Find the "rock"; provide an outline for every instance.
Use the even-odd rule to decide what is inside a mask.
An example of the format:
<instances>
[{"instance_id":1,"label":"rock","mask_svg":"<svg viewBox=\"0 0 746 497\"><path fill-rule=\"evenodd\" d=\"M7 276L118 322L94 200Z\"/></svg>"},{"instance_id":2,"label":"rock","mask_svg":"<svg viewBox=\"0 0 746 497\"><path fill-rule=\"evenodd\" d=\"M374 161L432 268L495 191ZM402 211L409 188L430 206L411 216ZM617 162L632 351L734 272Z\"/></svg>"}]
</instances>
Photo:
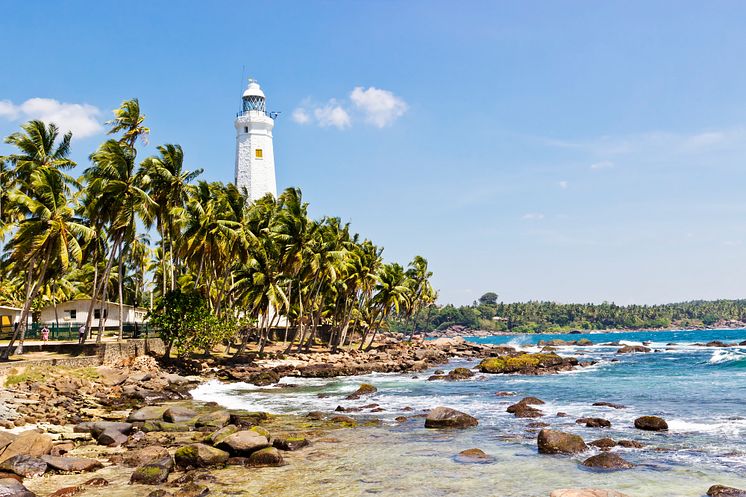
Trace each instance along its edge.
<instances>
[{"instance_id":1,"label":"rock","mask_svg":"<svg viewBox=\"0 0 746 497\"><path fill-rule=\"evenodd\" d=\"M0 457L0 462L7 460L16 455L26 455L34 457L39 457L48 454L51 450L53 445L52 438L45 434L39 433L35 431L26 431L17 436L5 449Z\"/></svg>"},{"instance_id":2,"label":"rock","mask_svg":"<svg viewBox=\"0 0 746 497\"><path fill-rule=\"evenodd\" d=\"M306 438L300 437L288 437L286 438L276 438L273 442L273 446L279 450L288 451L294 451L308 446L310 443Z\"/></svg>"},{"instance_id":3,"label":"rock","mask_svg":"<svg viewBox=\"0 0 746 497\"><path fill-rule=\"evenodd\" d=\"M48 496L50 497L70 497L81 493L86 489L81 485L75 485L77 486L64 487L57 490Z\"/></svg>"},{"instance_id":4,"label":"rock","mask_svg":"<svg viewBox=\"0 0 746 497\"><path fill-rule=\"evenodd\" d=\"M20 482L14 479L7 478L3 479L0 479L0 497L36 497L36 494L30 491Z\"/></svg>"},{"instance_id":5,"label":"rock","mask_svg":"<svg viewBox=\"0 0 746 497\"><path fill-rule=\"evenodd\" d=\"M41 458L49 467L59 471L70 472L84 472L93 471L104 466L96 459L72 457L58 457L46 455L41 457Z\"/></svg>"},{"instance_id":6,"label":"rock","mask_svg":"<svg viewBox=\"0 0 746 497\"><path fill-rule=\"evenodd\" d=\"M155 463L164 459L171 457L167 449L163 447L154 445L131 451L124 454L122 463L128 467L136 467Z\"/></svg>"},{"instance_id":7,"label":"rock","mask_svg":"<svg viewBox=\"0 0 746 497\"><path fill-rule=\"evenodd\" d=\"M577 359L571 358L564 358L554 353L524 353L516 356L493 357L482 360L477 367L480 372L496 374L510 374L514 373L534 375L553 373L561 371L569 370L578 365Z\"/></svg>"},{"instance_id":8,"label":"rock","mask_svg":"<svg viewBox=\"0 0 746 497\"><path fill-rule=\"evenodd\" d=\"M90 432L94 438L98 438L103 433L111 430L119 432L126 435L132 431L133 427L133 423L123 422L101 421L93 423L90 427Z\"/></svg>"},{"instance_id":9,"label":"rock","mask_svg":"<svg viewBox=\"0 0 746 497\"><path fill-rule=\"evenodd\" d=\"M627 448L643 448L643 444L639 442L632 440L619 440L617 443L619 446Z\"/></svg>"},{"instance_id":10,"label":"rock","mask_svg":"<svg viewBox=\"0 0 746 497\"><path fill-rule=\"evenodd\" d=\"M147 421L158 420L162 419L164 413L167 408L163 406L145 406L133 412L128 416L127 421L132 423L135 422L142 422Z\"/></svg>"},{"instance_id":11,"label":"rock","mask_svg":"<svg viewBox=\"0 0 746 497\"><path fill-rule=\"evenodd\" d=\"M624 409L627 407L626 406L619 404L608 402L596 402L591 405L594 406L605 407L609 407L615 409Z\"/></svg>"},{"instance_id":12,"label":"rock","mask_svg":"<svg viewBox=\"0 0 746 497\"><path fill-rule=\"evenodd\" d=\"M8 479L6 478L14 479L22 483L23 481L23 477L11 472L0 471L0 479Z\"/></svg>"},{"instance_id":13,"label":"rock","mask_svg":"<svg viewBox=\"0 0 746 497\"><path fill-rule=\"evenodd\" d=\"M578 489L561 489L555 490L550 493L550 497L629 497L628 495L612 490L589 488L580 488Z\"/></svg>"},{"instance_id":14,"label":"rock","mask_svg":"<svg viewBox=\"0 0 746 497\"><path fill-rule=\"evenodd\" d=\"M466 428L479 425L477 419L465 413L446 407L439 406L429 412L425 421L425 428Z\"/></svg>"},{"instance_id":15,"label":"rock","mask_svg":"<svg viewBox=\"0 0 746 497\"><path fill-rule=\"evenodd\" d=\"M651 349L647 347L639 345L625 345L616 351L616 354L639 353L647 353L651 352Z\"/></svg>"},{"instance_id":16,"label":"rock","mask_svg":"<svg viewBox=\"0 0 746 497\"><path fill-rule=\"evenodd\" d=\"M513 396L516 395L516 392L506 391L499 391L495 393L496 396L501 397Z\"/></svg>"},{"instance_id":17,"label":"rock","mask_svg":"<svg viewBox=\"0 0 746 497\"><path fill-rule=\"evenodd\" d=\"M344 398L347 400L354 400L358 399L362 396L366 395L370 395L377 392L377 388L370 384L361 384L361 386L354 392L346 397Z\"/></svg>"},{"instance_id":18,"label":"rock","mask_svg":"<svg viewBox=\"0 0 746 497\"><path fill-rule=\"evenodd\" d=\"M720 485L712 485L708 490L706 494L710 497L746 497L746 490L736 489L738 488L724 486Z\"/></svg>"},{"instance_id":19,"label":"rock","mask_svg":"<svg viewBox=\"0 0 746 497\"><path fill-rule=\"evenodd\" d=\"M632 468L634 465L616 454L608 452L603 452L601 453L590 457L582 462L583 466L596 469L609 470L619 470Z\"/></svg>"},{"instance_id":20,"label":"rock","mask_svg":"<svg viewBox=\"0 0 746 497\"><path fill-rule=\"evenodd\" d=\"M267 440L267 442L270 442L271 438L271 434L270 433L267 429L260 426L254 426L250 428L250 431L256 432L260 435L264 436Z\"/></svg>"},{"instance_id":21,"label":"rock","mask_svg":"<svg viewBox=\"0 0 746 497\"><path fill-rule=\"evenodd\" d=\"M146 496L149 497L173 497L175 496L171 493L165 490L161 489L158 489L151 492Z\"/></svg>"},{"instance_id":22,"label":"rock","mask_svg":"<svg viewBox=\"0 0 746 497\"><path fill-rule=\"evenodd\" d=\"M576 420L576 424L585 424L586 427L595 428L611 428L611 422L605 419L601 418L581 418Z\"/></svg>"},{"instance_id":23,"label":"rock","mask_svg":"<svg viewBox=\"0 0 746 497\"><path fill-rule=\"evenodd\" d=\"M348 416L340 415L336 415L329 418L329 421L334 423L343 425L349 427L353 427L357 426L357 421L353 418Z\"/></svg>"},{"instance_id":24,"label":"rock","mask_svg":"<svg viewBox=\"0 0 746 497\"><path fill-rule=\"evenodd\" d=\"M15 434L3 431L0 431L0 453L2 453L2 449L6 447L12 443L17 437Z\"/></svg>"},{"instance_id":25,"label":"rock","mask_svg":"<svg viewBox=\"0 0 746 497\"><path fill-rule=\"evenodd\" d=\"M174 454L176 465L183 468L190 467L198 468L203 467L208 467L223 464L227 461L230 455L225 451L199 443L179 447Z\"/></svg>"},{"instance_id":26,"label":"rock","mask_svg":"<svg viewBox=\"0 0 746 497\"><path fill-rule=\"evenodd\" d=\"M170 471L168 467L158 464L147 464L137 468L131 475L130 483L135 483L147 485L159 485L167 481Z\"/></svg>"},{"instance_id":27,"label":"rock","mask_svg":"<svg viewBox=\"0 0 746 497\"><path fill-rule=\"evenodd\" d=\"M163 416L163 420L170 423L183 423L191 421L197 417L197 413L190 409L182 407L176 406L172 406L164 411Z\"/></svg>"},{"instance_id":28,"label":"rock","mask_svg":"<svg viewBox=\"0 0 746 497\"><path fill-rule=\"evenodd\" d=\"M517 417L522 418L535 418L543 416L543 412L531 406L544 404L544 401L535 397L525 397L515 404L509 406L506 410L507 412L512 413Z\"/></svg>"},{"instance_id":29,"label":"rock","mask_svg":"<svg viewBox=\"0 0 746 497\"><path fill-rule=\"evenodd\" d=\"M659 417L655 416L643 416L635 419L634 424L635 428L642 430L649 431L664 431L668 430L668 426L665 420Z\"/></svg>"},{"instance_id":30,"label":"rock","mask_svg":"<svg viewBox=\"0 0 746 497\"><path fill-rule=\"evenodd\" d=\"M249 430L237 432L224 438L225 439L216 446L219 448L227 451L234 456L247 456L258 450L268 447L269 443L266 436L260 434L255 431Z\"/></svg>"},{"instance_id":31,"label":"rock","mask_svg":"<svg viewBox=\"0 0 746 497\"><path fill-rule=\"evenodd\" d=\"M324 412L318 411L311 411L305 416L308 418L312 420L323 420L325 416Z\"/></svg>"},{"instance_id":32,"label":"rock","mask_svg":"<svg viewBox=\"0 0 746 497\"><path fill-rule=\"evenodd\" d=\"M94 478L87 480L84 484L85 486L98 487L102 487L107 486L109 485L109 481L103 478Z\"/></svg>"},{"instance_id":33,"label":"rock","mask_svg":"<svg viewBox=\"0 0 746 497\"><path fill-rule=\"evenodd\" d=\"M607 450L617 445L617 444L613 439L609 438L603 438L587 443L590 445L599 448L603 450Z\"/></svg>"},{"instance_id":34,"label":"rock","mask_svg":"<svg viewBox=\"0 0 746 497\"><path fill-rule=\"evenodd\" d=\"M210 442L214 445L220 444L225 438L238 432L239 428L235 425L228 425L224 427L211 434L209 438Z\"/></svg>"},{"instance_id":35,"label":"rock","mask_svg":"<svg viewBox=\"0 0 746 497\"><path fill-rule=\"evenodd\" d=\"M215 411L201 415L197 418L196 423L196 427L203 427L220 428L228 424L230 420L230 412L223 410L218 410L220 411Z\"/></svg>"},{"instance_id":36,"label":"rock","mask_svg":"<svg viewBox=\"0 0 746 497\"><path fill-rule=\"evenodd\" d=\"M0 470L9 471L24 478L30 478L43 475L47 469L47 463L38 458L26 455L16 455L0 463Z\"/></svg>"},{"instance_id":37,"label":"rock","mask_svg":"<svg viewBox=\"0 0 746 497\"><path fill-rule=\"evenodd\" d=\"M209 488L206 486L192 482L187 484L177 491L174 497L201 497L209 494Z\"/></svg>"},{"instance_id":38,"label":"rock","mask_svg":"<svg viewBox=\"0 0 746 497\"><path fill-rule=\"evenodd\" d=\"M474 376L476 374L469 369L461 367L454 369L447 374L446 379L450 381L455 381L468 379Z\"/></svg>"},{"instance_id":39,"label":"rock","mask_svg":"<svg viewBox=\"0 0 746 497\"><path fill-rule=\"evenodd\" d=\"M472 448L461 451L457 454L456 459L458 462L467 463L484 463L491 462L495 459L478 448Z\"/></svg>"},{"instance_id":40,"label":"rock","mask_svg":"<svg viewBox=\"0 0 746 497\"><path fill-rule=\"evenodd\" d=\"M539 432L537 439L538 451L543 454L573 454L582 452L588 449L581 436L554 430L544 429Z\"/></svg>"},{"instance_id":41,"label":"rock","mask_svg":"<svg viewBox=\"0 0 746 497\"><path fill-rule=\"evenodd\" d=\"M279 466L283 464L283 459L277 448L273 447L267 447L254 452L250 455L246 464L250 466Z\"/></svg>"},{"instance_id":42,"label":"rock","mask_svg":"<svg viewBox=\"0 0 746 497\"><path fill-rule=\"evenodd\" d=\"M120 385L125 382L128 378L128 374L122 371L104 366L101 366L95 369L99 376L98 381L102 383L106 386L112 387Z\"/></svg>"},{"instance_id":43,"label":"rock","mask_svg":"<svg viewBox=\"0 0 746 497\"><path fill-rule=\"evenodd\" d=\"M114 428L109 428L101 433L97 438L98 445L110 446L115 447L120 446L128 441L128 436Z\"/></svg>"}]
</instances>

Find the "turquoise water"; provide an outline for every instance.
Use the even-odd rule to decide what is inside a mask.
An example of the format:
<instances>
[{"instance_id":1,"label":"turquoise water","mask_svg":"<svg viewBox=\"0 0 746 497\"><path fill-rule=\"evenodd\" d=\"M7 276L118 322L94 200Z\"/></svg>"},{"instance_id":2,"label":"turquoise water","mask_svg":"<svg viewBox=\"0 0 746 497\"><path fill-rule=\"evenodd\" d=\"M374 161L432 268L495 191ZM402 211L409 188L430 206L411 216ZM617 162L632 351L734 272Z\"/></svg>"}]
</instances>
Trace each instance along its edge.
<instances>
[{"instance_id":1,"label":"turquoise water","mask_svg":"<svg viewBox=\"0 0 746 497\"><path fill-rule=\"evenodd\" d=\"M196 399L217 401L227 407L282 412L332 411L338 404L348 408L377 402L386 411L376 414L386 425L373 430L355 430L355 440L366 440L347 454L351 464L366 460L391 477L390 482L372 481L369 485L352 474L338 471L328 478L347 478L357 491L343 495L486 495L545 496L554 488L573 486L599 486L616 489L634 496L702 496L710 485L717 483L746 487L746 346L722 348L698 347L693 344L719 340L730 343L746 341L746 330L689 331L616 333L577 335L506 336L472 339L481 343L505 343L535 352L538 340L590 338L594 346L558 348L558 353L598 362L594 366L556 375L544 376L480 375L463 382L426 381L430 372L415 375L379 374L333 379L284 378L279 386L262 388L243 384L208 383L193 393ZM592 473L577 464L593 452L574 457L540 456L536 451L536 430L529 425L536 420L518 419L504 411L507 406L528 394L543 399L545 417L538 419L554 428L580 434L588 441L603 437L638 440L646 448L613 450L638 466L633 470L610 473ZM424 429L421 417L399 425L392 418L424 412L438 405L453 407L478 417L480 424L476 429L447 433ZM477 446L496 457L493 464L465 465L453 459L455 452ZM658 415L668 420L669 433L651 433L634 429L633 420L640 415ZM649 340L653 353L616 355L617 345L602 345L614 341L635 345ZM355 402L341 399L363 382L373 383L379 390L375 395ZM587 416L602 417L612 422L611 429L588 428L576 424L574 419ZM590 406L601 400L626 405L625 410ZM453 362L443 369L459 366L474 367L476 362ZM321 484L316 495L338 495ZM515 391L516 397L496 397L498 391ZM421 491L423 475L430 485L429 492ZM314 475L328 470L311 465ZM494 484L500 483L500 493L495 493ZM556 417L557 412L567 413L567 417ZM363 412L352 416L372 416Z\"/></svg>"}]
</instances>

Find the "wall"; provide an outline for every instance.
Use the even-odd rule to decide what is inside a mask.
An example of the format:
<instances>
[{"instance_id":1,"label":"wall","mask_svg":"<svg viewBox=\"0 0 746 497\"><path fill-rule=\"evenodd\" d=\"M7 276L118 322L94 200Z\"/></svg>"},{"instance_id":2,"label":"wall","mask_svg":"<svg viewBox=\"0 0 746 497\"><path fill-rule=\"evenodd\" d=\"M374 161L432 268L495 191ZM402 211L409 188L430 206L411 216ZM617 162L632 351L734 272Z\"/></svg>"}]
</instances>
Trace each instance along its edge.
<instances>
[{"instance_id":1,"label":"wall","mask_svg":"<svg viewBox=\"0 0 746 497\"><path fill-rule=\"evenodd\" d=\"M58 304L57 310L60 326L64 326L66 323L79 325L86 322L90 300L77 300ZM106 302L106 314L105 327L115 327L119 325L119 307L117 303ZM40 322L50 324L56 323L54 306L49 306L42 309L40 313ZM130 323L134 322L143 323L143 318L136 318L134 310L131 306L124 305L124 323ZM71 315L65 310L76 310L76 317L73 319L66 319ZM98 319L94 318L91 326L95 328L98 326Z\"/></svg>"},{"instance_id":2,"label":"wall","mask_svg":"<svg viewBox=\"0 0 746 497\"><path fill-rule=\"evenodd\" d=\"M268 193L277 196L276 185L272 130L274 125L274 120L262 112L250 111L238 117L235 122L237 135L236 154L235 183L239 188L246 187L249 193L249 200L254 201ZM255 149L262 149L263 155L261 159L255 157ZM248 133L244 132L244 127L248 127Z\"/></svg>"}]
</instances>

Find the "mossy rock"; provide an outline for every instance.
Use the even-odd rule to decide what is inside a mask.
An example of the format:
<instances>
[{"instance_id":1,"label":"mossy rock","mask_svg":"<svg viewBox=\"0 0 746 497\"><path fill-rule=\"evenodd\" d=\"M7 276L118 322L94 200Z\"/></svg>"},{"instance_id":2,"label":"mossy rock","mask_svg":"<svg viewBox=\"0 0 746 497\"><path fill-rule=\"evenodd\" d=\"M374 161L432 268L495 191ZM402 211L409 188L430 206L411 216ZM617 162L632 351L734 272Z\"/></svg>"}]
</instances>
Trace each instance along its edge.
<instances>
[{"instance_id":1,"label":"mossy rock","mask_svg":"<svg viewBox=\"0 0 746 497\"><path fill-rule=\"evenodd\" d=\"M255 452L250 455L246 464L249 466L281 466L283 463L283 459L278 449L274 447L266 447L268 448L261 449Z\"/></svg>"},{"instance_id":2,"label":"mossy rock","mask_svg":"<svg viewBox=\"0 0 746 497\"><path fill-rule=\"evenodd\" d=\"M228 425L211 434L208 438L213 445L217 445L224 441L227 437L239 431L239 428L235 425Z\"/></svg>"},{"instance_id":3,"label":"mossy rock","mask_svg":"<svg viewBox=\"0 0 746 497\"><path fill-rule=\"evenodd\" d=\"M130 481L132 483L137 483L147 485L159 485L167 481L169 474L169 469L163 465L157 464L149 464L138 467L132 474Z\"/></svg>"},{"instance_id":4,"label":"mossy rock","mask_svg":"<svg viewBox=\"0 0 746 497\"><path fill-rule=\"evenodd\" d=\"M484 359L477 367L481 372L486 373L500 374L521 372L526 373L534 372L542 368L563 365L563 358L553 353L537 353L531 354L527 353L511 357L496 357Z\"/></svg>"},{"instance_id":5,"label":"mossy rock","mask_svg":"<svg viewBox=\"0 0 746 497\"><path fill-rule=\"evenodd\" d=\"M305 437L301 437L293 436L294 437L276 438L273 442L273 446L279 450L288 451L294 451L305 447L311 444Z\"/></svg>"},{"instance_id":6,"label":"mossy rock","mask_svg":"<svg viewBox=\"0 0 746 497\"><path fill-rule=\"evenodd\" d=\"M362 396L366 395L370 395L377 392L377 388L370 384L365 383L360 385L360 387L354 392L346 397L346 400L354 400L358 399Z\"/></svg>"},{"instance_id":7,"label":"mossy rock","mask_svg":"<svg viewBox=\"0 0 746 497\"><path fill-rule=\"evenodd\" d=\"M357 427L357 422L355 419L348 416L338 415L330 417L329 421L337 425L340 425L344 427Z\"/></svg>"},{"instance_id":8,"label":"mossy rock","mask_svg":"<svg viewBox=\"0 0 746 497\"><path fill-rule=\"evenodd\" d=\"M203 427L220 428L228 424L230 421L231 416L229 412L224 410L220 410L207 413L199 416L196 421L196 427Z\"/></svg>"},{"instance_id":9,"label":"mossy rock","mask_svg":"<svg viewBox=\"0 0 746 497\"><path fill-rule=\"evenodd\" d=\"M184 468L189 467L199 468L200 467L208 467L223 464L227 461L230 456L227 452L201 443L197 443L180 447L176 451L174 455L177 466Z\"/></svg>"},{"instance_id":10,"label":"mossy rock","mask_svg":"<svg viewBox=\"0 0 746 497\"><path fill-rule=\"evenodd\" d=\"M250 430L255 432L265 437L266 437L268 442L271 440L271 436L269 431L267 429L260 426L255 426L250 429Z\"/></svg>"}]
</instances>

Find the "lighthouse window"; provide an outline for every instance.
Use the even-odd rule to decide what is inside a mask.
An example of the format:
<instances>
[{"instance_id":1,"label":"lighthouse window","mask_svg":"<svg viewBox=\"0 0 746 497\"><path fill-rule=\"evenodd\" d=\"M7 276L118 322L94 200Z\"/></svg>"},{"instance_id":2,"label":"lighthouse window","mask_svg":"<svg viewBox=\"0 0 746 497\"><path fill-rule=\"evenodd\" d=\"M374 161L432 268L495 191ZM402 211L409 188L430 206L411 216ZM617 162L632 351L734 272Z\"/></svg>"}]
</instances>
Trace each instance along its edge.
<instances>
[{"instance_id":1,"label":"lighthouse window","mask_svg":"<svg viewBox=\"0 0 746 497\"><path fill-rule=\"evenodd\" d=\"M244 133L248 133L248 127L244 127Z\"/></svg>"},{"instance_id":2,"label":"lighthouse window","mask_svg":"<svg viewBox=\"0 0 746 497\"><path fill-rule=\"evenodd\" d=\"M255 157L259 159L263 158L263 150L261 149L255 149Z\"/></svg>"}]
</instances>

